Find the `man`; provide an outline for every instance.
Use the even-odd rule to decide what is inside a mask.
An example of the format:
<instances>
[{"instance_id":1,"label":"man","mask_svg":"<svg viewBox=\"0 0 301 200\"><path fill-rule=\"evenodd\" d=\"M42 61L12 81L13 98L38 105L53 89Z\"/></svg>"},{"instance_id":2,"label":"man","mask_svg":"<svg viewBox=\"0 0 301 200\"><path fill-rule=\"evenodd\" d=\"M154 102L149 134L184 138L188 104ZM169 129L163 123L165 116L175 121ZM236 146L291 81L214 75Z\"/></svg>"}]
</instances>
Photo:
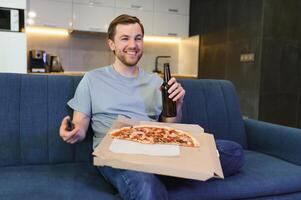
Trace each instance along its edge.
<instances>
[{"instance_id":1,"label":"man","mask_svg":"<svg viewBox=\"0 0 301 200\"><path fill-rule=\"evenodd\" d=\"M142 120L160 120L164 122L180 122L185 91L181 85L173 78L167 83L171 86L169 90L169 96L177 105L177 117L171 118L165 118L160 116L162 108L162 103L160 87L163 80L156 75L147 73L142 69L138 67L137 64L143 53L143 43L144 29L138 18L127 15L121 15L113 20L110 25L108 31L108 44L115 56L115 61L112 65L87 72L79 84L74 96L67 104L74 110L72 121L76 127L71 131L66 131L68 116L63 119L60 129L60 135L65 142L73 144L85 138L86 132L91 118L91 124L94 132L93 145L94 148L98 145L119 114L131 118ZM99 170L106 180L115 186L123 199L135 199L139 200L148 199L168 199L168 194L165 186L167 177L146 173L128 170L116 169L109 167L98 167ZM217 141L217 145L220 152L221 161L225 175L230 175L238 171L243 162L243 155L241 147L237 143L226 141ZM184 179L178 179L179 183Z\"/></svg>"}]
</instances>

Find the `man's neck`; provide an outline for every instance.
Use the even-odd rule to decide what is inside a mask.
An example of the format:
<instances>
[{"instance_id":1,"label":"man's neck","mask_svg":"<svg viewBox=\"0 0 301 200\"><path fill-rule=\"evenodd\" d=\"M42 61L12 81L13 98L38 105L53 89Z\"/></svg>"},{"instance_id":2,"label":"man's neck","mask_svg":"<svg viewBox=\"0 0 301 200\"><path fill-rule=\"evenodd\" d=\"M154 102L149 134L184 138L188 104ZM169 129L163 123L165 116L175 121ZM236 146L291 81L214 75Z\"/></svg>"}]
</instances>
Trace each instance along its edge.
<instances>
[{"instance_id":1,"label":"man's neck","mask_svg":"<svg viewBox=\"0 0 301 200\"><path fill-rule=\"evenodd\" d=\"M134 77L138 76L139 71L138 66L134 65L136 66L127 66L122 63L117 61L116 59L114 63L113 62L113 67L115 71L123 76L128 77Z\"/></svg>"}]
</instances>

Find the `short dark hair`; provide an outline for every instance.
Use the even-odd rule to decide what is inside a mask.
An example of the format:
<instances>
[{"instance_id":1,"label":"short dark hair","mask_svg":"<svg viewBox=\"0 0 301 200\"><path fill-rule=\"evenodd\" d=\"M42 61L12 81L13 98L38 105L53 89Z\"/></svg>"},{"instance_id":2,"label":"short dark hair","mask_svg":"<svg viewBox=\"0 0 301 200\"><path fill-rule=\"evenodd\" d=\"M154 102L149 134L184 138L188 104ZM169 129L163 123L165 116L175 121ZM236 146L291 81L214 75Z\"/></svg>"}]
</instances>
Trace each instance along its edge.
<instances>
[{"instance_id":1,"label":"short dark hair","mask_svg":"<svg viewBox=\"0 0 301 200\"><path fill-rule=\"evenodd\" d=\"M133 24L137 23L139 24L142 31L143 36L144 34L144 28L142 24L138 18L134 16L132 16L125 14L123 14L117 17L110 23L107 34L108 38L109 39L114 40L114 37L116 33L116 28L118 24Z\"/></svg>"}]
</instances>

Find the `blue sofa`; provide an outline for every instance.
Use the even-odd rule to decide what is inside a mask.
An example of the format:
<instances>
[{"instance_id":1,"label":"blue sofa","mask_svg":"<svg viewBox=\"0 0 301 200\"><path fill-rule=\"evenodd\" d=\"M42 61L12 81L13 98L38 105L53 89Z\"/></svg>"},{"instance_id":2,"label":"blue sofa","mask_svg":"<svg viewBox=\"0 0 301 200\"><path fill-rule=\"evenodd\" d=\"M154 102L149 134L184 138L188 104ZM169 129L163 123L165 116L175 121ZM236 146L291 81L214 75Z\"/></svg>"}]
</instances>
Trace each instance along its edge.
<instances>
[{"instance_id":1,"label":"blue sofa","mask_svg":"<svg viewBox=\"0 0 301 200\"><path fill-rule=\"evenodd\" d=\"M14 74L3 73L0 76L0 199L9 199L13 200L24 199L65 199L120 199L115 189L105 181L92 164L92 132L90 128L87 138L83 142L73 145L66 144L59 136L59 128L62 117L72 113L65 103L73 96L75 89L81 78L80 76ZM227 139L240 143L245 149L246 162L240 173L222 180L213 179L206 182L200 182L200 187L196 188L191 186L192 180L178 186L177 181L171 182L168 188L170 199L272 199L301 199L301 130L248 119L242 119L238 102L233 85L229 81L219 80L198 80L182 79L181 83L186 90L185 103L183 109L183 123L193 123L201 125L208 132L213 133L217 139Z\"/></svg>"}]
</instances>

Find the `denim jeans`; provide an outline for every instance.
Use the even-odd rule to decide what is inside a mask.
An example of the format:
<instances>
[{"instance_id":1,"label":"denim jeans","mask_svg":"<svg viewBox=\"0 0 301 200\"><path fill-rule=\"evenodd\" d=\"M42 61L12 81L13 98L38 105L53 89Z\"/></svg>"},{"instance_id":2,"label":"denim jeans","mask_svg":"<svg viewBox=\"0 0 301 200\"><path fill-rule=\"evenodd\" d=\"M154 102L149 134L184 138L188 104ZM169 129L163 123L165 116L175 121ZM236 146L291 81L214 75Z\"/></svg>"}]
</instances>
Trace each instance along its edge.
<instances>
[{"instance_id":1,"label":"denim jeans","mask_svg":"<svg viewBox=\"0 0 301 200\"><path fill-rule=\"evenodd\" d=\"M117 169L109 167L98 167L99 170L106 180L112 184L118 191L122 199L127 200L164 200L168 199L168 193L165 185L169 183L168 178L174 182L176 178L176 181L180 184L182 180L183 182L188 180L184 179L158 175L147 173L129 170ZM216 140L216 145L220 155L220 159L223 170L224 176L229 176L237 173L244 163L244 155L242 147L238 144L234 142L230 141L222 140Z\"/></svg>"}]
</instances>

